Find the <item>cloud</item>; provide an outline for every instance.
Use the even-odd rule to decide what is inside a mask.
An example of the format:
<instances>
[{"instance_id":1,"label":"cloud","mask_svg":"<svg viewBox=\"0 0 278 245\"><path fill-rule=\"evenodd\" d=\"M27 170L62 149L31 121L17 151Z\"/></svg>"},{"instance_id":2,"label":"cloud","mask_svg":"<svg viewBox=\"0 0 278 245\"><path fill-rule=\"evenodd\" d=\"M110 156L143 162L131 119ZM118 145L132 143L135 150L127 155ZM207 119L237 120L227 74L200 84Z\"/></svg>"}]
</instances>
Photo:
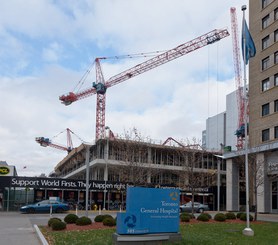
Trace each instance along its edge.
<instances>
[{"instance_id":1,"label":"cloud","mask_svg":"<svg viewBox=\"0 0 278 245\"><path fill-rule=\"evenodd\" d=\"M49 174L55 166L68 153L49 147L44 148L35 142L35 137L41 136L48 137L58 144L66 145L64 130L69 128L85 141L92 142L95 136L96 95L65 106L59 102L59 96L73 90L78 83L84 83L82 89L89 88L96 79L95 68L90 66L93 60L97 57L165 50L170 49L217 28L230 27L229 3L218 0L213 3L203 0L197 3L179 0L127 1L98 0L66 1L28 0L24 2L17 0L3 1L1 6L0 27L1 46L0 51L0 109L1 113L0 136L0 160L5 160L10 164L16 166L20 175L34 176L43 173ZM225 110L225 95L235 90L231 37L227 37L219 42L195 51L145 73L109 88L106 95L106 124L117 134L122 134L126 130L135 127L143 134L159 141L163 141L170 136L177 139L200 138L205 125L206 118ZM100 61L105 80L147 59L109 59ZM82 142L74 135L74 147ZM242 1L233 1L238 10ZM87 71L88 77L83 82L82 77Z\"/></svg>"}]
</instances>

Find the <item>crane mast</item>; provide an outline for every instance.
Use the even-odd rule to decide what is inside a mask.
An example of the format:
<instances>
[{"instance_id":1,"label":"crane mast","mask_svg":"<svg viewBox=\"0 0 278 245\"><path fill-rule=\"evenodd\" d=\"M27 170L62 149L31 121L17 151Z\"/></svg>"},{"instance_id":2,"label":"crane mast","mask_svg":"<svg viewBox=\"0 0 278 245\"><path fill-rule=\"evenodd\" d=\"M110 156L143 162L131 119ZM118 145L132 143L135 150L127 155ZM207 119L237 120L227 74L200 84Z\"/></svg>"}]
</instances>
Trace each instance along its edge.
<instances>
[{"instance_id":1,"label":"crane mast","mask_svg":"<svg viewBox=\"0 0 278 245\"><path fill-rule=\"evenodd\" d=\"M217 29L198 37L188 42L182 44L176 47L154 57L133 67L126 70L112 77L105 81L101 68L100 64L100 60L105 59L105 57L97 58L95 59L96 67L96 82L94 82L92 87L77 93L70 92L69 94L60 96L59 98L63 104L68 105L78 100L85 98L94 94L97 94L96 119L96 140L100 139L105 137L105 110L106 92L107 88L111 87L138 75L146 72L168 62L178 58L193 51L218 41L230 35L227 29Z\"/></svg>"},{"instance_id":2,"label":"crane mast","mask_svg":"<svg viewBox=\"0 0 278 245\"><path fill-rule=\"evenodd\" d=\"M236 85L237 102L238 110L238 120L237 129L235 133L237 137L237 144L236 146L238 150L242 149L244 144L245 135L244 124L244 104L243 93L242 76L241 65L239 39L238 25L237 22L236 10L235 6L230 8L231 20L231 29L233 48L233 54L234 66Z\"/></svg>"}]
</instances>

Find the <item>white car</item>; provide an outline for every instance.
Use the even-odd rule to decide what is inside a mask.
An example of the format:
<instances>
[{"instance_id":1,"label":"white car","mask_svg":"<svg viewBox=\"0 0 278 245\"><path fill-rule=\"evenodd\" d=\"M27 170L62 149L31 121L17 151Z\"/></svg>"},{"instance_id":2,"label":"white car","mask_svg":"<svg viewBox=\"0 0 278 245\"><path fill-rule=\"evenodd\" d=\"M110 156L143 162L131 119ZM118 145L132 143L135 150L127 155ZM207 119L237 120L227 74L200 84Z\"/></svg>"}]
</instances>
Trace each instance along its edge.
<instances>
[{"instance_id":1,"label":"white car","mask_svg":"<svg viewBox=\"0 0 278 245\"><path fill-rule=\"evenodd\" d=\"M209 209L208 205L197 202L194 202L193 208L194 212L196 212L201 213L205 211L209 211ZM183 203L180 207L180 212L191 212L192 210L192 202L188 202L188 203L184 204Z\"/></svg>"}]
</instances>

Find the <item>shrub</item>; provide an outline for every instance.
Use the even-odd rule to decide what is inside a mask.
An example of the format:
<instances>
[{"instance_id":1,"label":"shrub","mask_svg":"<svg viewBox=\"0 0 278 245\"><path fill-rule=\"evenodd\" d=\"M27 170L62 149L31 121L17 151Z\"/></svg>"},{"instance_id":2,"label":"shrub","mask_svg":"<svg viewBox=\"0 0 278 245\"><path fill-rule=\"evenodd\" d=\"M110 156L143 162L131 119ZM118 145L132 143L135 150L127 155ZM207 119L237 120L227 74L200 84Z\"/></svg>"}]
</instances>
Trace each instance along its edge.
<instances>
[{"instance_id":1,"label":"shrub","mask_svg":"<svg viewBox=\"0 0 278 245\"><path fill-rule=\"evenodd\" d=\"M51 218L48 220L48 226L51 227L53 222L57 220L59 221L63 221L59 218L55 217Z\"/></svg>"},{"instance_id":2,"label":"shrub","mask_svg":"<svg viewBox=\"0 0 278 245\"><path fill-rule=\"evenodd\" d=\"M108 217L104 218L103 223L103 225L108 226L115 226L116 224L116 223L115 219L111 216L112 217Z\"/></svg>"},{"instance_id":3,"label":"shrub","mask_svg":"<svg viewBox=\"0 0 278 245\"><path fill-rule=\"evenodd\" d=\"M54 220L51 225L52 229L53 230L57 231L58 230L62 230L66 228L66 223L62 221L56 220Z\"/></svg>"},{"instance_id":4,"label":"shrub","mask_svg":"<svg viewBox=\"0 0 278 245\"><path fill-rule=\"evenodd\" d=\"M76 223L76 221L78 218L78 216L74 214L69 214L65 216L64 221L68 224Z\"/></svg>"},{"instance_id":5,"label":"shrub","mask_svg":"<svg viewBox=\"0 0 278 245\"><path fill-rule=\"evenodd\" d=\"M83 216L79 218L76 220L76 225L83 226L92 224L92 220L89 218L85 216Z\"/></svg>"},{"instance_id":6,"label":"shrub","mask_svg":"<svg viewBox=\"0 0 278 245\"><path fill-rule=\"evenodd\" d=\"M94 219L95 222L103 222L104 216L105 215L97 215Z\"/></svg>"},{"instance_id":7,"label":"shrub","mask_svg":"<svg viewBox=\"0 0 278 245\"><path fill-rule=\"evenodd\" d=\"M240 220L245 221L247 220L247 214L246 213L242 213L240 216ZM253 221L254 218L253 217L250 213L249 215L249 221Z\"/></svg>"},{"instance_id":8,"label":"shrub","mask_svg":"<svg viewBox=\"0 0 278 245\"><path fill-rule=\"evenodd\" d=\"M114 217L108 214L106 214L102 216L104 216L104 220L106 218L112 218Z\"/></svg>"},{"instance_id":9,"label":"shrub","mask_svg":"<svg viewBox=\"0 0 278 245\"><path fill-rule=\"evenodd\" d=\"M226 218L225 214L221 213L217 213L214 217L214 220L222 222L226 220Z\"/></svg>"},{"instance_id":10,"label":"shrub","mask_svg":"<svg viewBox=\"0 0 278 245\"><path fill-rule=\"evenodd\" d=\"M236 218L240 219L241 214L242 214L244 213L240 212L238 214L237 212Z\"/></svg>"},{"instance_id":11,"label":"shrub","mask_svg":"<svg viewBox=\"0 0 278 245\"><path fill-rule=\"evenodd\" d=\"M206 213L201 213L197 218L197 220L207 222L205 221L209 221L209 219L208 215L204 214Z\"/></svg>"},{"instance_id":12,"label":"shrub","mask_svg":"<svg viewBox=\"0 0 278 245\"><path fill-rule=\"evenodd\" d=\"M180 218L186 216L190 217L191 216L187 213L180 213Z\"/></svg>"},{"instance_id":13,"label":"shrub","mask_svg":"<svg viewBox=\"0 0 278 245\"><path fill-rule=\"evenodd\" d=\"M190 222L190 216L188 215L181 215L180 218L181 221L184 222Z\"/></svg>"},{"instance_id":14,"label":"shrub","mask_svg":"<svg viewBox=\"0 0 278 245\"><path fill-rule=\"evenodd\" d=\"M212 216L208 213L203 213L203 214L208 216L209 219L212 219Z\"/></svg>"},{"instance_id":15,"label":"shrub","mask_svg":"<svg viewBox=\"0 0 278 245\"><path fill-rule=\"evenodd\" d=\"M227 219L236 219L236 215L232 212L228 212L225 214L226 218Z\"/></svg>"}]
</instances>

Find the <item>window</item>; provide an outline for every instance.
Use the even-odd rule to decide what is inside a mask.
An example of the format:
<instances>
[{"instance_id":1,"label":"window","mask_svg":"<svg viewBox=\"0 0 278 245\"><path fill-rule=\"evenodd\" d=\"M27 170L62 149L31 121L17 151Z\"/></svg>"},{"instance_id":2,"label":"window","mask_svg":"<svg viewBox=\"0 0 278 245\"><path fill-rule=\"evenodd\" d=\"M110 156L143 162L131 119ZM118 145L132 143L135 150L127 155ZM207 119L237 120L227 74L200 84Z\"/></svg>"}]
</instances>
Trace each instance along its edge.
<instances>
[{"instance_id":1,"label":"window","mask_svg":"<svg viewBox=\"0 0 278 245\"><path fill-rule=\"evenodd\" d=\"M269 24L269 20L270 18L268 14L267 16L265 16L262 20L262 29L265 29Z\"/></svg>"},{"instance_id":2,"label":"window","mask_svg":"<svg viewBox=\"0 0 278 245\"><path fill-rule=\"evenodd\" d=\"M274 86L278 86L278 73L274 75Z\"/></svg>"},{"instance_id":3,"label":"window","mask_svg":"<svg viewBox=\"0 0 278 245\"><path fill-rule=\"evenodd\" d=\"M277 139L278 137L278 126L275 126L274 129L274 138Z\"/></svg>"},{"instance_id":4,"label":"window","mask_svg":"<svg viewBox=\"0 0 278 245\"><path fill-rule=\"evenodd\" d=\"M269 129L264 129L266 130L262 130L262 140L263 142L269 140Z\"/></svg>"},{"instance_id":5,"label":"window","mask_svg":"<svg viewBox=\"0 0 278 245\"><path fill-rule=\"evenodd\" d=\"M274 64L278 64L278 52L277 50L274 54Z\"/></svg>"},{"instance_id":6,"label":"window","mask_svg":"<svg viewBox=\"0 0 278 245\"><path fill-rule=\"evenodd\" d=\"M269 0L262 0L262 8L264 8L269 4Z\"/></svg>"},{"instance_id":7,"label":"window","mask_svg":"<svg viewBox=\"0 0 278 245\"><path fill-rule=\"evenodd\" d=\"M274 103L274 112L278 112L278 100L275 100Z\"/></svg>"},{"instance_id":8,"label":"window","mask_svg":"<svg viewBox=\"0 0 278 245\"><path fill-rule=\"evenodd\" d=\"M278 40L278 29L274 31L274 42L277 42Z\"/></svg>"},{"instance_id":9,"label":"window","mask_svg":"<svg viewBox=\"0 0 278 245\"><path fill-rule=\"evenodd\" d=\"M277 7L274 11L274 20L278 20L278 9Z\"/></svg>"},{"instance_id":10,"label":"window","mask_svg":"<svg viewBox=\"0 0 278 245\"><path fill-rule=\"evenodd\" d=\"M262 105L262 116L265 116L269 114L269 103Z\"/></svg>"},{"instance_id":11,"label":"window","mask_svg":"<svg viewBox=\"0 0 278 245\"><path fill-rule=\"evenodd\" d=\"M268 77L267 79L263 80L262 83L262 91L265 91L269 89L270 87L270 82Z\"/></svg>"},{"instance_id":12,"label":"window","mask_svg":"<svg viewBox=\"0 0 278 245\"><path fill-rule=\"evenodd\" d=\"M269 57L266 57L266 58L262 60L262 70L266 70L269 66Z\"/></svg>"},{"instance_id":13,"label":"window","mask_svg":"<svg viewBox=\"0 0 278 245\"><path fill-rule=\"evenodd\" d=\"M266 36L266 37L262 39L262 50L267 49L265 48L269 47L269 40L270 40L269 36Z\"/></svg>"}]
</instances>

